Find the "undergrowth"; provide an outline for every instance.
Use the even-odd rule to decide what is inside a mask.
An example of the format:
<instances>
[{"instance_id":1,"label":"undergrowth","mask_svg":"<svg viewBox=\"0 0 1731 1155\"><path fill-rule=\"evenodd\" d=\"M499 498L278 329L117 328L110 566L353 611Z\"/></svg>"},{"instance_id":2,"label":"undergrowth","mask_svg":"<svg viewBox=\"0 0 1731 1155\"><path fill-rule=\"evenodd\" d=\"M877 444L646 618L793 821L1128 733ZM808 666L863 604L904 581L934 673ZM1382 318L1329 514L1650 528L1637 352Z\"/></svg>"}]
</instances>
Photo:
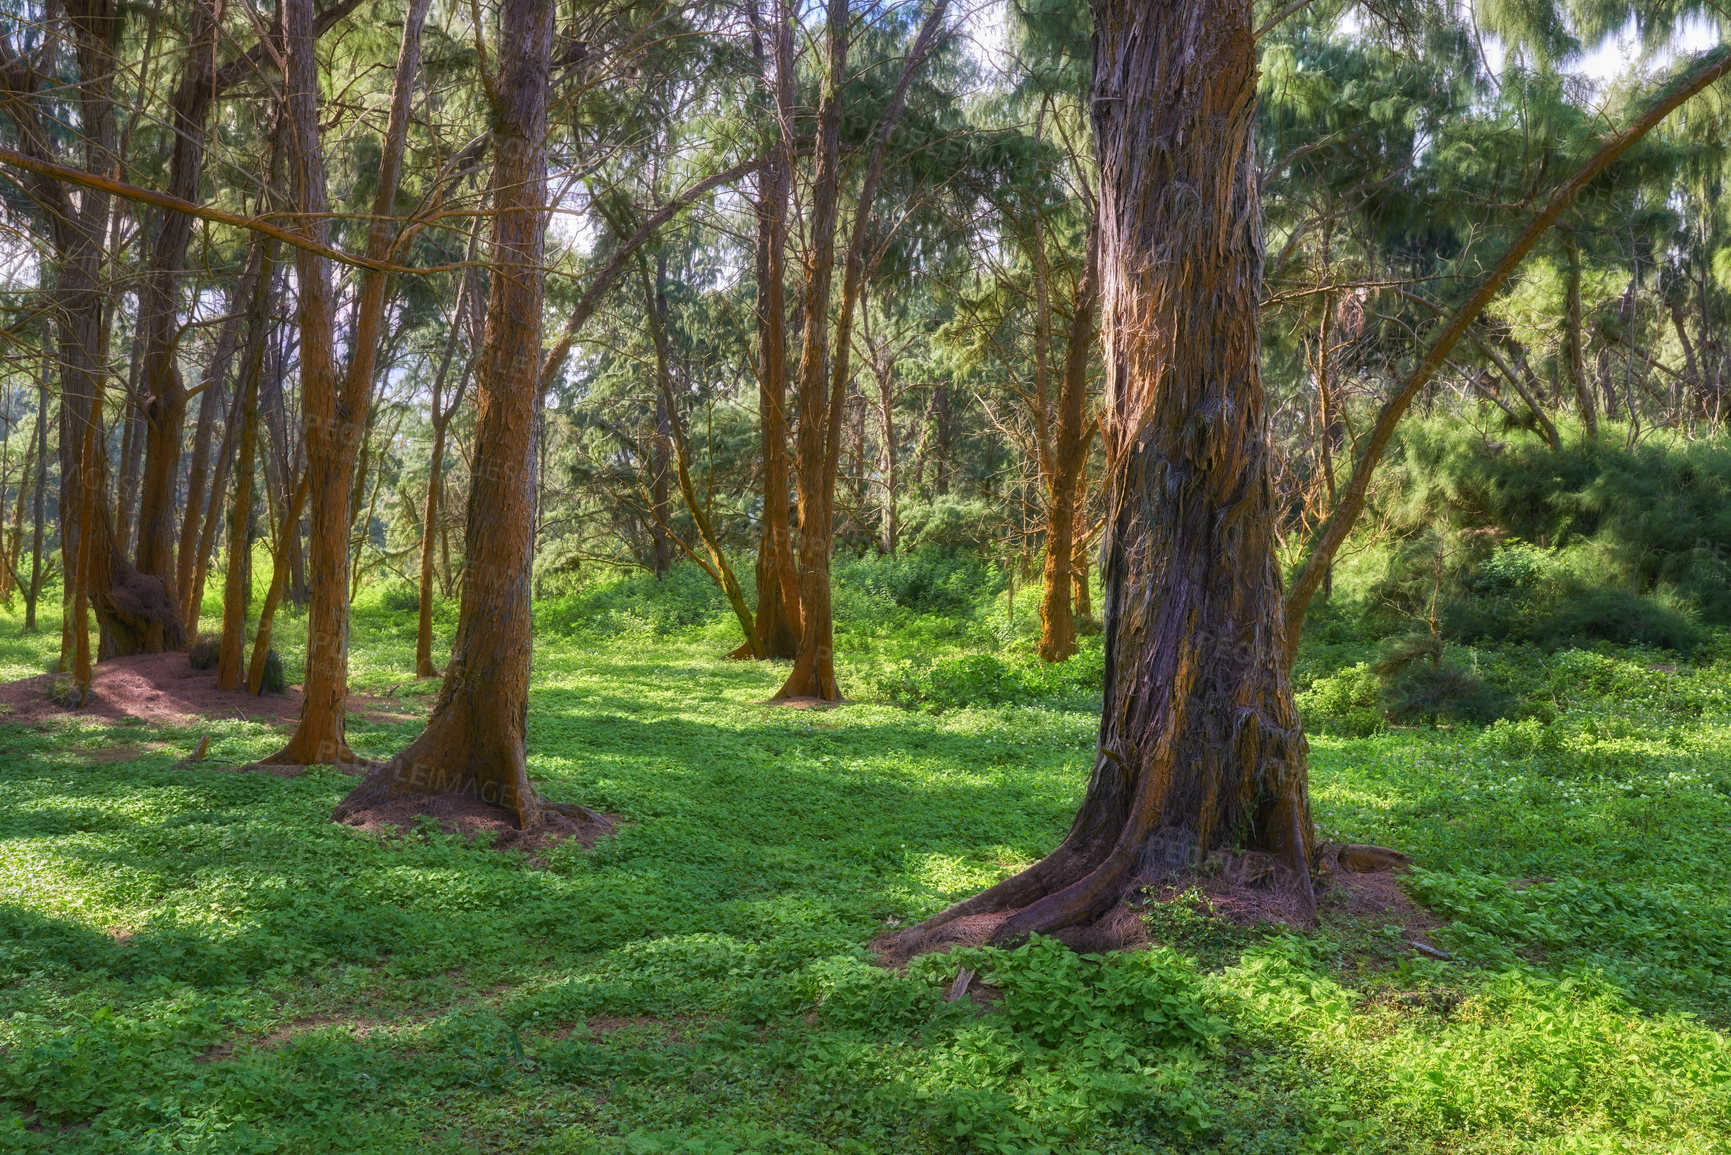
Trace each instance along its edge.
<instances>
[{"instance_id":1,"label":"undergrowth","mask_svg":"<svg viewBox=\"0 0 1731 1155\"><path fill-rule=\"evenodd\" d=\"M735 641L724 605L686 569L583 586L540 603L530 716L531 770L549 795L624 815L628 824L593 851L558 845L535 864L424 828L402 839L358 833L325 821L353 779L324 769L288 780L221 769L267 752L280 735L234 718L180 730L82 719L0 728L0 1150L66 1152L1367 1152L1727 1151L1731 1129L1731 858L1731 658L1710 633L1689 661L1649 647L1449 646L1452 657L1513 700L1497 723L1390 721L1375 667L1388 641L1324 608L1298 671L1311 747L1313 809L1323 838L1395 845L1416 859L1408 890L1444 921L1430 936L1451 962L1412 952L1398 927L1350 917L1309 933L1220 923L1199 896L1149 909L1151 949L1102 959L1037 939L1014 952L968 949L916 960L903 974L874 965L864 944L1028 864L1063 836L1090 770L1098 713L1099 641L1055 671L1028 662L1034 603L976 566L977 597L934 613L960 581L940 558L923 577L869 561L838 568L840 680L856 701L828 712L764 708L786 666L722 660ZM359 599L352 641L356 688L424 710L434 685L410 680L414 617L370 590ZM42 672L59 631L28 637L0 618L0 663L12 678ZM351 721L350 743L372 758L401 749L418 726ZM305 620L287 614L277 644L295 656ZM967 995L945 1000L962 967L975 972ZM440 645L454 619L439 603ZM205 761L182 761L208 735Z\"/></svg>"}]
</instances>

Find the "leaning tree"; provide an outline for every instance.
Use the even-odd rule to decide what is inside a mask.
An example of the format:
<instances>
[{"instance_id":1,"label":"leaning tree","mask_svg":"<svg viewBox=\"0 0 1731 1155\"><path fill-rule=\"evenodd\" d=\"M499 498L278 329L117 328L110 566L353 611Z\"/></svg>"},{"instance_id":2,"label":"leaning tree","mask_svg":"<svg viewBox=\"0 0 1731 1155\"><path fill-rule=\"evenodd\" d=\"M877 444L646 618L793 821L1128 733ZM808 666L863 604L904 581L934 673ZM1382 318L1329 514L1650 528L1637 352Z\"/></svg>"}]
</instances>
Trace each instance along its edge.
<instances>
[{"instance_id":1,"label":"leaning tree","mask_svg":"<svg viewBox=\"0 0 1731 1155\"><path fill-rule=\"evenodd\" d=\"M1252 136L1257 74L1251 0L1095 0L1093 126L1100 173L1099 268L1107 383L1102 424L1110 484L1103 569L1106 657L1103 716L1089 789L1062 845L1037 864L906 932L897 945L912 951L950 939L962 917L993 916L990 941L1004 943L1090 921L1113 907L1134 884L1173 871L1218 848L1247 847L1272 853L1289 885L1311 906L1308 866L1313 835L1307 795L1306 751L1287 672L1268 424L1258 361L1258 303L1263 246Z\"/></svg>"}]
</instances>

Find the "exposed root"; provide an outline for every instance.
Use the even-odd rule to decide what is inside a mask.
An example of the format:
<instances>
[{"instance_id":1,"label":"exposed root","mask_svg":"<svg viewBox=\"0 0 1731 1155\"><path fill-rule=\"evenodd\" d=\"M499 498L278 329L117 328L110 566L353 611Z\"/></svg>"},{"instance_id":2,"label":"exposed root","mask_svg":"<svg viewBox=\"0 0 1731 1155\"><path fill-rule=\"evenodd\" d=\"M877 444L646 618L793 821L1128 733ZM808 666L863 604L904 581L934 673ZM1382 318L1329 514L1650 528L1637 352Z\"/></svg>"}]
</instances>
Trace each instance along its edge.
<instances>
[{"instance_id":1,"label":"exposed root","mask_svg":"<svg viewBox=\"0 0 1731 1155\"><path fill-rule=\"evenodd\" d=\"M1053 866L1056 854L1004 882L913 927L880 936L870 944L883 966L900 967L912 958L961 946L1014 946L1032 934L1045 934L1087 954L1134 948L1149 942L1142 916L1128 901L1139 894L1158 904L1196 890L1204 895L1219 918L1235 925L1276 924L1309 929L1336 915L1356 918L1380 911L1418 928L1434 925L1401 891L1394 876L1411 862L1406 856L1386 848L1357 844L1322 844L1316 854L1317 885L1308 869L1296 877L1281 854L1268 851L1217 851L1200 867L1148 877L1132 877L1119 886L1054 886L1052 879L1077 878L1073 858L1064 870ZM1093 912L1069 900L1053 905L1053 899L1080 893L1092 893L1099 906ZM1059 912L1058 917L1032 915L1042 909Z\"/></svg>"}]
</instances>

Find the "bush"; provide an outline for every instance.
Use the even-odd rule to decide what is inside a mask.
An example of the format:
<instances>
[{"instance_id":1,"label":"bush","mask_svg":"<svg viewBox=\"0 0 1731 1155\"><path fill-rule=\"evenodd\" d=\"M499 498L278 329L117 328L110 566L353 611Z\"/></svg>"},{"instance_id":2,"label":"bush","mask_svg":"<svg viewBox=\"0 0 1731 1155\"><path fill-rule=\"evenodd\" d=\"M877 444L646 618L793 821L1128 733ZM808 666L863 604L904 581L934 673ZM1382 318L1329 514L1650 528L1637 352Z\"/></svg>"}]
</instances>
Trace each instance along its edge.
<instances>
[{"instance_id":1,"label":"bush","mask_svg":"<svg viewBox=\"0 0 1731 1155\"><path fill-rule=\"evenodd\" d=\"M1701 640L1700 631L1685 614L1653 597L1645 597L1619 590L1601 589L1564 600L1540 626L1544 640L1554 647L1585 641L1601 640L1621 644L1650 646L1687 653L1693 650Z\"/></svg>"},{"instance_id":2,"label":"bush","mask_svg":"<svg viewBox=\"0 0 1731 1155\"><path fill-rule=\"evenodd\" d=\"M1370 737L1382 730L1381 694L1382 683L1368 663L1361 662L1312 681L1309 688L1294 695L1307 729L1316 733L1329 733L1352 738Z\"/></svg>"},{"instance_id":3,"label":"bush","mask_svg":"<svg viewBox=\"0 0 1731 1155\"><path fill-rule=\"evenodd\" d=\"M1388 675L1383 686L1382 701L1388 717L1403 721L1422 721L1433 725L1439 721L1461 722L1482 725L1490 724L1508 711L1512 704L1509 696L1493 688L1451 660L1445 659L1436 664L1426 661L1413 662Z\"/></svg>"},{"instance_id":4,"label":"bush","mask_svg":"<svg viewBox=\"0 0 1731 1155\"><path fill-rule=\"evenodd\" d=\"M918 613L956 616L972 610L980 600L990 600L1003 590L1003 575L981 555L931 547L909 551L894 557L870 554L839 564L836 568L837 583L860 589L876 598Z\"/></svg>"},{"instance_id":5,"label":"bush","mask_svg":"<svg viewBox=\"0 0 1731 1155\"><path fill-rule=\"evenodd\" d=\"M94 696L87 688L82 689L71 675L59 674L51 681L46 692L46 698L65 709L80 709Z\"/></svg>"},{"instance_id":6,"label":"bush","mask_svg":"<svg viewBox=\"0 0 1731 1155\"><path fill-rule=\"evenodd\" d=\"M394 583L386 587L380 598L381 608L394 613L419 612L419 591L414 587L401 583Z\"/></svg>"},{"instance_id":7,"label":"bush","mask_svg":"<svg viewBox=\"0 0 1731 1155\"><path fill-rule=\"evenodd\" d=\"M220 639L207 635L200 635L191 645L188 650L189 662L194 670L207 670L214 669L220 661Z\"/></svg>"},{"instance_id":8,"label":"bush","mask_svg":"<svg viewBox=\"0 0 1731 1155\"><path fill-rule=\"evenodd\" d=\"M287 688L284 667L278 651L273 648L267 651L261 678L260 693L281 693Z\"/></svg>"}]
</instances>

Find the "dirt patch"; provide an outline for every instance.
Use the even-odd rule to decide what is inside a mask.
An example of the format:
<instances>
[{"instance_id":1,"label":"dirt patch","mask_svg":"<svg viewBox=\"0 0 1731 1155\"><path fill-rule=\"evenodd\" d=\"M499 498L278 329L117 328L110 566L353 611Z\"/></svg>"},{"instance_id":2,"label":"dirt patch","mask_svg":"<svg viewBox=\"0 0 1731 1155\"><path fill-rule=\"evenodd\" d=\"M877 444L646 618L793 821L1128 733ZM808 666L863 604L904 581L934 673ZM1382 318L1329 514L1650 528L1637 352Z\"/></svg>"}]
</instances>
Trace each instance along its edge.
<instances>
[{"instance_id":1,"label":"dirt patch","mask_svg":"<svg viewBox=\"0 0 1731 1155\"><path fill-rule=\"evenodd\" d=\"M216 670L195 670L184 651L118 657L97 664L92 671L92 699L82 709L70 710L48 699L48 691L58 676L45 674L0 685L0 723L26 723L77 716L119 722L136 719L153 725L184 727L215 718L233 718L275 725L292 724L300 717L301 689L292 686L282 693L254 696L243 691L223 691L216 688ZM349 695L349 713L364 720L385 723L412 720L399 703L382 701L361 695Z\"/></svg>"},{"instance_id":2,"label":"dirt patch","mask_svg":"<svg viewBox=\"0 0 1731 1155\"><path fill-rule=\"evenodd\" d=\"M573 839L588 850L602 837L615 831L622 821L611 815L597 815L599 821L544 808L540 820L527 830L516 828L513 811L488 803L469 792L452 792L438 795L413 795L386 799L349 811L342 820L344 824L361 830L385 832L399 836L412 830L423 815L434 818L441 830L463 836L468 842L484 835L491 836L493 848L526 851L534 864L536 852L554 843Z\"/></svg>"},{"instance_id":3,"label":"dirt patch","mask_svg":"<svg viewBox=\"0 0 1731 1155\"><path fill-rule=\"evenodd\" d=\"M771 699L757 704L766 707L782 707L799 711L812 710L826 710L848 704L848 700L831 701L812 696L798 696L782 699Z\"/></svg>"}]
</instances>

